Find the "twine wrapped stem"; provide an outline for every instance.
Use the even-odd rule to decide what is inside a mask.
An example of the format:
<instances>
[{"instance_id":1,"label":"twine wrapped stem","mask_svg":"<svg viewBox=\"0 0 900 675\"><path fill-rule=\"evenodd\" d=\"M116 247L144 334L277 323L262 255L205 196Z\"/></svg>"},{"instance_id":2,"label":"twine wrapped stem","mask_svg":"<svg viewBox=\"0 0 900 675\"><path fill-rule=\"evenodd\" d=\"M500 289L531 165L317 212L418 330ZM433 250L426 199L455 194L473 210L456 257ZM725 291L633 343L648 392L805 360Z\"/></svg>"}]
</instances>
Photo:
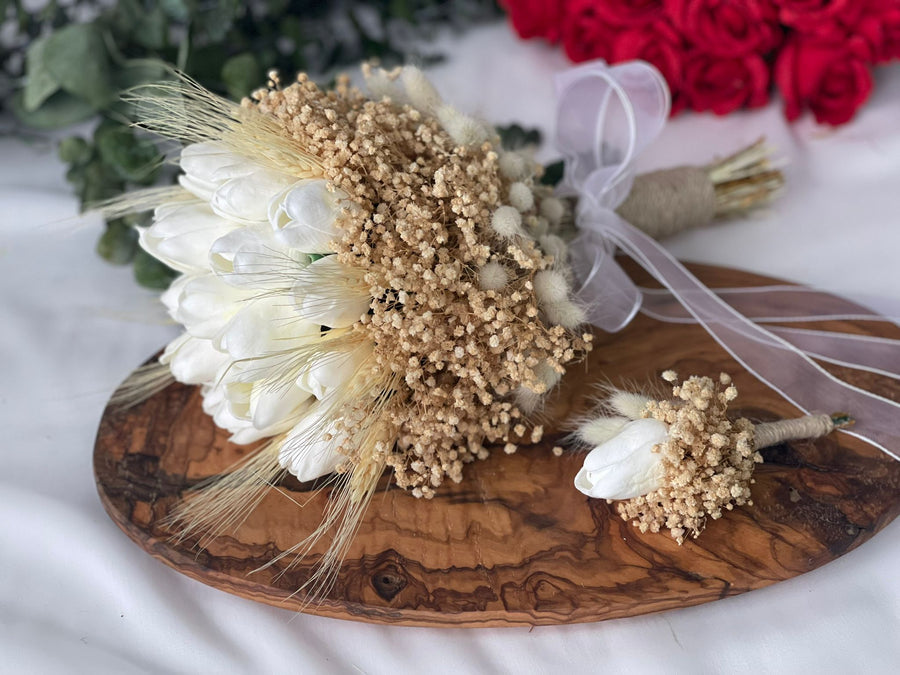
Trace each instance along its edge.
<instances>
[{"instance_id":1,"label":"twine wrapped stem","mask_svg":"<svg viewBox=\"0 0 900 675\"><path fill-rule=\"evenodd\" d=\"M808 415L798 418L758 424L754 428L755 446L759 449L776 445L790 440L815 439L826 435L835 429L849 426L853 424L853 419L845 413L836 413L831 415L824 414Z\"/></svg>"},{"instance_id":2,"label":"twine wrapped stem","mask_svg":"<svg viewBox=\"0 0 900 675\"><path fill-rule=\"evenodd\" d=\"M784 184L783 172L772 166L770 149L761 138L753 144L725 158L703 167L685 166L656 171L636 176L629 196L617 209L618 214L633 225L655 238L670 236L686 230L709 225L714 219L742 214L767 203L780 191Z\"/></svg>"}]
</instances>

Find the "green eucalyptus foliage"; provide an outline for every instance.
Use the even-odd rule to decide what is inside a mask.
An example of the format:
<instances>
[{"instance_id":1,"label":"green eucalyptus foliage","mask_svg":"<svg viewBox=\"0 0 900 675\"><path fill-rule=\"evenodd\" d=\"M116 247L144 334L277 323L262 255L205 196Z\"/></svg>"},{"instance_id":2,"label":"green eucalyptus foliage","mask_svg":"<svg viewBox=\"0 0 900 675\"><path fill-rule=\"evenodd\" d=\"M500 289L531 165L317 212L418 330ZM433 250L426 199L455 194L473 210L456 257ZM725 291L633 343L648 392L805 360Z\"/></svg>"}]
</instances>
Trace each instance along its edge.
<instances>
[{"instance_id":1,"label":"green eucalyptus foliage","mask_svg":"<svg viewBox=\"0 0 900 675\"><path fill-rule=\"evenodd\" d=\"M538 146L541 142L541 132L537 129L527 129L516 123L505 126L498 126L497 129L503 147L508 150L518 150L526 148L530 146Z\"/></svg>"},{"instance_id":2,"label":"green eucalyptus foliage","mask_svg":"<svg viewBox=\"0 0 900 675\"><path fill-rule=\"evenodd\" d=\"M61 129L85 120L100 119L91 137L69 136L59 144L59 157L69 165L67 176L84 207L141 186L174 181L173 171L166 171L161 152L152 140L129 127L130 110L119 96L130 87L167 78L170 63L213 91L237 100L264 83L266 73L273 68L287 75L302 71L325 75L339 67L374 58L388 65L411 59L426 64L439 56L409 51L409 34L420 42L443 25L458 28L501 15L495 0L256 0L120 0L114 3L91 0L48 1L38 10L28 10L23 0L0 0L0 20L14 37L0 46L0 111L7 108L22 125L41 130ZM175 274L145 254L138 248L135 226L148 223L145 215L110 220L97 248L101 256L117 264L132 263L139 283L164 288Z\"/></svg>"}]
</instances>

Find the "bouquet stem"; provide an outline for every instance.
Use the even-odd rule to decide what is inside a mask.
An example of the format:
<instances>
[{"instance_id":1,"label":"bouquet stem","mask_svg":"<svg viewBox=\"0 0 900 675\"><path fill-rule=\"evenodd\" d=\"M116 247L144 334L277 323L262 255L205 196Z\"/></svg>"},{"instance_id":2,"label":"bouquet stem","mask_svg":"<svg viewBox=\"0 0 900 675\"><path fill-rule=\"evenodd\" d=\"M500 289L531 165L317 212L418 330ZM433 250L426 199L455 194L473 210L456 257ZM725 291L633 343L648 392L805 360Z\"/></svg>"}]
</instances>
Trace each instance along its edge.
<instances>
[{"instance_id":1,"label":"bouquet stem","mask_svg":"<svg viewBox=\"0 0 900 675\"><path fill-rule=\"evenodd\" d=\"M651 172L636 177L630 195L616 211L626 220L655 238L670 236L686 230L707 226L715 219L742 215L771 201L784 186L784 177L781 171L773 165L771 159L772 149L761 139L746 148L703 167L685 166Z\"/></svg>"},{"instance_id":2,"label":"bouquet stem","mask_svg":"<svg viewBox=\"0 0 900 675\"><path fill-rule=\"evenodd\" d=\"M835 413L831 415L824 414L808 415L799 418L758 424L754 428L755 445L757 449L773 446L790 440L815 439L826 435L835 429L851 426L855 420L846 413Z\"/></svg>"}]
</instances>

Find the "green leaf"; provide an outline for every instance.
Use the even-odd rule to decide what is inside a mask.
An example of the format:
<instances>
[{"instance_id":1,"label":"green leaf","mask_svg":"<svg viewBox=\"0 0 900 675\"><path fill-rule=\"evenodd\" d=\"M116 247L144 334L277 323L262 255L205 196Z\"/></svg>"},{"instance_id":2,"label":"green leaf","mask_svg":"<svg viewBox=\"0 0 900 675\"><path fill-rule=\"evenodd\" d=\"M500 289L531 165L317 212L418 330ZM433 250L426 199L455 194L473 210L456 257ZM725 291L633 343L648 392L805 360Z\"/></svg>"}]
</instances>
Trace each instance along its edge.
<instances>
[{"instance_id":1,"label":"green leaf","mask_svg":"<svg viewBox=\"0 0 900 675\"><path fill-rule=\"evenodd\" d=\"M192 25L199 35L209 42L221 42L232 28L235 20L243 11L242 3L237 0L218 0L214 2L208 3L196 11L193 17Z\"/></svg>"},{"instance_id":2,"label":"green leaf","mask_svg":"<svg viewBox=\"0 0 900 675\"><path fill-rule=\"evenodd\" d=\"M155 8L145 13L139 28L135 33L135 38L137 43L150 49L158 49L162 48L167 44L168 38L168 21L163 9L159 7Z\"/></svg>"},{"instance_id":3,"label":"green leaf","mask_svg":"<svg viewBox=\"0 0 900 675\"><path fill-rule=\"evenodd\" d=\"M238 101L255 89L264 84L262 70L255 56L250 53L243 53L228 59L222 67L221 77L227 89L229 96Z\"/></svg>"},{"instance_id":4,"label":"green leaf","mask_svg":"<svg viewBox=\"0 0 900 675\"><path fill-rule=\"evenodd\" d=\"M214 90L221 89L220 80L222 65L227 59L227 54L220 44L192 49L189 56L186 70L193 78L202 83L207 87Z\"/></svg>"},{"instance_id":5,"label":"green leaf","mask_svg":"<svg viewBox=\"0 0 900 675\"><path fill-rule=\"evenodd\" d=\"M16 117L26 125L36 129L55 129L71 125L85 120L95 113L94 107L82 100L63 91L59 91L46 100L38 109L31 111L25 109L23 100L24 96L23 92L18 92L12 97L11 108Z\"/></svg>"},{"instance_id":6,"label":"green leaf","mask_svg":"<svg viewBox=\"0 0 900 675\"><path fill-rule=\"evenodd\" d=\"M113 74L113 80L116 88L120 93L125 92L137 86L172 79L172 72L167 68L165 63L157 59L132 59L116 69ZM137 119L138 107L134 102L119 99L107 109L109 112L119 114L125 119Z\"/></svg>"},{"instance_id":7,"label":"green leaf","mask_svg":"<svg viewBox=\"0 0 900 675\"><path fill-rule=\"evenodd\" d=\"M114 81L117 87L123 90L146 83L157 82L174 78L172 72L164 61L153 58L145 59L130 59L114 72Z\"/></svg>"},{"instance_id":8,"label":"green leaf","mask_svg":"<svg viewBox=\"0 0 900 675\"><path fill-rule=\"evenodd\" d=\"M174 278L178 276L177 272L151 256L142 249L137 249L134 259L134 264L133 271L135 278L140 285L150 288L157 289L166 289L171 283Z\"/></svg>"},{"instance_id":9,"label":"green leaf","mask_svg":"<svg viewBox=\"0 0 900 675\"><path fill-rule=\"evenodd\" d=\"M100 29L95 24L72 24L50 35L47 39L43 54L45 66L64 90L88 102L96 109L102 109L116 98L116 91L113 84L108 52Z\"/></svg>"},{"instance_id":10,"label":"green leaf","mask_svg":"<svg viewBox=\"0 0 900 675\"><path fill-rule=\"evenodd\" d=\"M98 241L96 248L98 254L110 263L121 265L129 263L133 260L138 249L138 236L137 231L122 220L118 219L108 222L106 230Z\"/></svg>"},{"instance_id":11,"label":"green leaf","mask_svg":"<svg viewBox=\"0 0 900 675\"><path fill-rule=\"evenodd\" d=\"M112 26L115 31L129 37L133 35L135 31L140 29L143 16L143 9L139 0L117 0L109 15L109 19Z\"/></svg>"},{"instance_id":12,"label":"green leaf","mask_svg":"<svg viewBox=\"0 0 900 675\"><path fill-rule=\"evenodd\" d=\"M58 148L58 154L61 160L68 164L79 165L87 163L91 159L92 153L92 148L83 138L76 136L71 136L60 141Z\"/></svg>"},{"instance_id":13,"label":"green leaf","mask_svg":"<svg viewBox=\"0 0 900 675\"><path fill-rule=\"evenodd\" d=\"M405 20L410 22L413 18L413 13L408 0L390 0L389 5L389 12L391 16Z\"/></svg>"},{"instance_id":14,"label":"green leaf","mask_svg":"<svg viewBox=\"0 0 900 675\"><path fill-rule=\"evenodd\" d=\"M516 123L505 126L497 126L496 129L501 139L501 143L504 149L509 150L517 150L529 146L535 146L540 144L541 140L541 135L540 130L535 128L527 129Z\"/></svg>"},{"instance_id":15,"label":"green leaf","mask_svg":"<svg viewBox=\"0 0 900 675\"><path fill-rule=\"evenodd\" d=\"M51 96L59 90L60 84L46 67L45 62L45 49L47 42L46 37L34 41L29 47L26 54L26 80L23 103L25 110L32 112Z\"/></svg>"},{"instance_id":16,"label":"green leaf","mask_svg":"<svg viewBox=\"0 0 900 675\"><path fill-rule=\"evenodd\" d=\"M183 0L160 0L160 6L167 16L168 16L175 21L182 22L186 22L189 18L190 15L187 3Z\"/></svg>"},{"instance_id":17,"label":"green leaf","mask_svg":"<svg viewBox=\"0 0 900 675\"><path fill-rule=\"evenodd\" d=\"M99 125L93 137L101 159L124 181L142 183L152 182L160 165L160 156L155 146L150 140L136 138L131 128L107 120Z\"/></svg>"},{"instance_id":18,"label":"green leaf","mask_svg":"<svg viewBox=\"0 0 900 675\"><path fill-rule=\"evenodd\" d=\"M553 163L549 164L544 167L544 173L540 179L540 183L554 186L562 180L564 169L564 161L558 161Z\"/></svg>"},{"instance_id":19,"label":"green leaf","mask_svg":"<svg viewBox=\"0 0 900 675\"><path fill-rule=\"evenodd\" d=\"M80 178L83 186L79 192L82 204L89 207L97 203L119 195L124 189L124 183L114 170L98 157L96 157L81 169Z\"/></svg>"}]
</instances>

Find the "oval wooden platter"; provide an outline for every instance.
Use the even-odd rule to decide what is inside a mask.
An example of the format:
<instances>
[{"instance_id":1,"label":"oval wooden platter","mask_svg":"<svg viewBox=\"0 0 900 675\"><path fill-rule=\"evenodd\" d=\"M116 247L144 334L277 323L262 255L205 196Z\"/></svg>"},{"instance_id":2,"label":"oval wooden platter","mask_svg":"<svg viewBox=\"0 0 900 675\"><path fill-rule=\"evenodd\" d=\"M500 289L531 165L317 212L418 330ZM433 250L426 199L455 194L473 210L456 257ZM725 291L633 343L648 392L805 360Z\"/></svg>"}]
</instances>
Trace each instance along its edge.
<instances>
[{"instance_id":1,"label":"oval wooden platter","mask_svg":"<svg viewBox=\"0 0 900 675\"><path fill-rule=\"evenodd\" d=\"M551 451L565 433L567 420L590 409L597 383L643 386L658 381L660 371L673 367L680 375L732 373L740 392L736 412L760 421L797 415L794 408L743 371L699 326L662 323L641 316L616 335L599 334L588 362L572 368L543 414L549 431L542 442L507 456L498 448L488 460L467 466L463 483L444 485L433 500L417 500L383 478L334 586L323 602L309 605L295 592L308 577L326 541L298 566L253 570L303 539L320 521L328 493L289 479L270 492L237 530L199 549L195 540L175 544L161 523L186 490L205 478L222 472L250 451L232 444L203 412L198 389L176 383L127 412L106 409L98 433L93 461L102 504L121 529L149 554L196 580L253 600L330 617L406 625L467 626L543 625L603 620L699 604L767 586L819 567L865 542L900 513L900 464L866 444L844 434L769 448L756 474L752 506L739 508L709 525L700 538L680 546L666 534L642 534L623 521L605 501L586 498L571 486L582 459L577 455L554 456ZM772 284L772 280L729 269L691 266L710 287ZM894 400L900 400L899 383L873 374L834 368L839 375ZM829 322L828 329L899 338L900 329L880 322ZM826 310L832 296L817 295L809 311Z\"/></svg>"}]
</instances>

